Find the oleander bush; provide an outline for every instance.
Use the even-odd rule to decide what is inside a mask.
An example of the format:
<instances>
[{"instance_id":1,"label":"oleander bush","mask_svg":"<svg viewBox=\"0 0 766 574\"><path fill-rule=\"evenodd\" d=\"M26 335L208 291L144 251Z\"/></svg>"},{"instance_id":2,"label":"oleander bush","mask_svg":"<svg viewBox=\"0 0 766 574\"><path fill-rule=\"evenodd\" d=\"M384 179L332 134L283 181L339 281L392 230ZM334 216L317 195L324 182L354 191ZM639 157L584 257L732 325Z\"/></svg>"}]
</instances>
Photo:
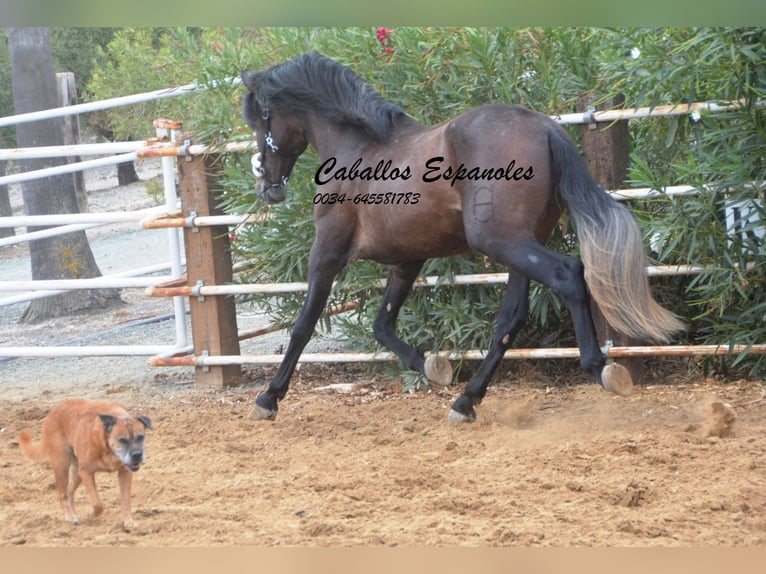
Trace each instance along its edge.
<instances>
[{"instance_id":1,"label":"oleander bush","mask_svg":"<svg viewBox=\"0 0 766 574\"><path fill-rule=\"evenodd\" d=\"M610 98L621 93L629 107L712 101L741 101L737 110L631 121L631 176L626 186L662 188L681 184L705 186L703 194L680 197L659 196L629 204L646 233L649 254L656 263L708 265L701 275L652 280L658 298L688 321L689 329L678 338L687 343L749 344L766 342L766 299L763 183L766 178L766 113L758 104L766 91L766 33L761 29L568 29L279 28L251 30L213 29L153 31L154 53L132 42L147 31L128 30L115 35L111 65L94 79L92 97L103 97L104 86L127 93L196 81L207 87L196 95L144 106L138 116L116 117L115 123L131 127L163 114L183 120L202 142L217 143L250 137L241 116L242 87L221 81L244 70L262 69L313 49L349 66L387 98L424 123L435 124L472 107L491 102L517 103L551 115L574 112L577 98L589 93ZM236 257L249 263L239 282L305 281L308 252L313 238L312 199L318 157L309 149L295 166L286 203L266 208L255 196L248 154L228 154L222 161L222 203L229 212L263 214L262 222L232 230ZM493 320L502 300L503 286L475 286L415 289L401 313L399 328L405 339L427 350L488 348ZM382 293L370 284L387 274L382 266L369 262L353 262L342 275L330 303L359 300L363 309L320 322L359 352L377 349L370 327ZM575 343L567 311L547 289L533 286L529 323L516 342L523 346L569 346ZM456 274L506 271L478 254L428 261L422 273L448 278ZM766 372L766 361L753 354L703 361L705 368L759 376ZM302 293L252 299L278 322L294 320L303 299ZM554 250L577 253L576 242L559 228L548 243ZM727 206L735 206L740 220L726 222Z\"/></svg>"}]
</instances>

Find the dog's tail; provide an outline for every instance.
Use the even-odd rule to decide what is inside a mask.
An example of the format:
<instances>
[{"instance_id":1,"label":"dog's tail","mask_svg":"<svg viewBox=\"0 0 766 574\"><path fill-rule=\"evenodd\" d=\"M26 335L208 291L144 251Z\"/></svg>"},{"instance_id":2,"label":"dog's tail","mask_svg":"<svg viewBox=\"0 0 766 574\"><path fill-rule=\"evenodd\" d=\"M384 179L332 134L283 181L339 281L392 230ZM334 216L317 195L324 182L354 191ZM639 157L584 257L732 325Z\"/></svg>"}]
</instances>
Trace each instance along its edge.
<instances>
[{"instance_id":1,"label":"dog's tail","mask_svg":"<svg viewBox=\"0 0 766 574\"><path fill-rule=\"evenodd\" d=\"M24 429L19 433L18 438L20 449L24 455L33 460L39 461L45 459L45 454L41 442L33 443L31 431Z\"/></svg>"}]
</instances>

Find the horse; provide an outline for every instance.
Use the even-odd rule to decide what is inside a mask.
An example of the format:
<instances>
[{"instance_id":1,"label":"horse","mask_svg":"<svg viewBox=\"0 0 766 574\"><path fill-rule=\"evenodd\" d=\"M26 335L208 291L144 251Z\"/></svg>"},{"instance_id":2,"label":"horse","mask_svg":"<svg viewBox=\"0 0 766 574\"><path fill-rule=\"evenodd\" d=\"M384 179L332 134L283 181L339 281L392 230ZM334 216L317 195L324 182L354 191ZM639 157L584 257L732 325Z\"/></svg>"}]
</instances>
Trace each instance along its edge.
<instances>
[{"instance_id":1,"label":"horse","mask_svg":"<svg viewBox=\"0 0 766 574\"><path fill-rule=\"evenodd\" d=\"M311 144L322 161L315 174L314 213L315 237L308 260L308 290L280 366L265 390L256 397L250 417L274 421L300 356L326 304L335 276L353 260L371 259L389 267L383 299L372 325L375 339L400 359L405 366L442 385L452 381L452 365L443 355L423 353L396 336L397 316L426 260L476 250L508 268L509 275L491 347L449 412L448 421L458 424L473 421L493 375L504 354L528 319L528 298L531 279L548 287L564 302L571 314L582 366L605 389L620 395L631 394L633 382L626 367L609 361L599 345L590 309L591 296L612 328L642 340L665 342L684 326L678 317L654 301L645 271L646 257L642 235L631 213L595 183L572 140L558 124L546 115L523 107L496 103L475 107L432 127L422 124L382 96L347 67L316 52L308 52L262 71L243 71L243 116L259 148L252 160L256 192L268 205L285 201L289 177L298 158ZM569 211L580 245L580 258L558 253L544 246L565 209Z\"/></svg>"}]
</instances>

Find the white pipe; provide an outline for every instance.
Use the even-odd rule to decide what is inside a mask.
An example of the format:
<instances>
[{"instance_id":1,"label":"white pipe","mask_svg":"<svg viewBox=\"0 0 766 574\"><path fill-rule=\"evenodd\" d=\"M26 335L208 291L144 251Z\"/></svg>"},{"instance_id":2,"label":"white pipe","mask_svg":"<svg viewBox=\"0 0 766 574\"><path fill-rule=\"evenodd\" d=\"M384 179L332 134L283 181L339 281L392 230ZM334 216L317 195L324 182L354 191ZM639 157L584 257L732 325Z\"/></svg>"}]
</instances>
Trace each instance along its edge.
<instances>
[{"instance_id":1,"label":"white pipe","mask_svg":"<svg viewBox=\"0 0 766 574\"><path fill-rule=\"evenodd\" d=\"M100 224L134 222L138 222L149 216L165 214L167 210L167 206L154 206L156 207L124 212L77 213L44 215L28 215L22 216L0 217L0 227L32 227L54 225L64 225L85 223L92 224L96 223Z\"/></svg>"},{"instance_id":2,"label":"white pipe","mask_svg":"<svg viewBox=\"0 0 766 574\"><path fill-rule=\"evenodd\" d=\"M26 302L33 300L63 293L65 290L43 290L4 298L0 300L0 306L4 306L14 304ZM152 274L165 271L170 267L169 262L166 262L140 268L103 276L108 278L127 277L132 277Z\"/></svg>"},{"instance_id":3,"label":"white pipe","mask_svg":"<svg viewBox=\"0 0 766 574\"><path fill-rule=\"evenodd\" d=\"M66 174L93 168L133 161L137 160L137 151L128 153L80 162L72 163L15 174L0 177L0 186L53 176Z\"/></svg>"},{"instance_id":4,"label":"white pipe","mask_svg":"<svg viewBox=\"0 0 766 574\"><path fill-rule=\"evenodd\" d=\"M747 352L755 354L766 354L766 345L733 345L731 349L728 345L677 345L675 346L613 347L607 350L607 356L612 357L643 356L693 356L737 354ZM284 354L260 354L258 355L232 355L210 356L206 355L162 358L153 356L149 363L155 366L222 366L238 364L280 364L284 359ZM326 353L303 353L299 359L299 363L372 362L385 362L398 360L397 356L392 352L369 353L356 353L352 352L342 353L328 352ZM503 359L575 359L580 357L579 349L575 347L559 348L510 349L504 354ZM469 351L445 351L425 354L442 356L450 360L483 360L488 352L479 350Z\"/></svg>"},{"instance_id":5,"label":"white pipe","mask_svg":"<svg viewBox=\"0 0 766 574\"><path fill-rule=\"evenodd\" d=\"M177 347L165 345L114 345L112 346L62 346L40 347L0 347L0 357L68 357L91 356L151 356L181 353L190 351L191 347Z\"/></svg>"},{"instance_id":6,"label":"white pipe","mask_svg":"<svg viewBox=\"0 0 766 574\"><path fill-rule=\"evenodd\" d=\"M80 279L27 280L5 281L0 281L0 292L31 291L49 290L53 289L62 290L101 289L143 288L178 279L177 274L167 276L141 277L110 277L106 276Z\"/></svg>"},{"instance_id":7,"label":"white pipe","mask_svg":"<svg viewBox=\"0 0 766 574\"><path fill-rule=\"evenodd\" d=\"M256 223L262 220L263 216L252 214L246 214L242 215L199 216L186 218L178 218L176 217L164 219L160 217L148 218L141 220L141 224L144 228L151 229L179 227L195 227L218 226L222 225L235 226L252 223Z\"/></svg>"},{"instance_id":8,"label":"white pipe","mask_svg":"<svg viewBox=\"0 0 766 574\"><path fill-rule=\"evenodd\" d=\"M176 173L176 159L172 157L162 157L161 161L165 202L165 206L168 212L174 211L179 201L177 194L175 177ZM183 269L181 261L181 229L168 228L167 233L172 275L180 278L183 274ZM188 335L186 325L186 301L184 297L177 296L173 298L176 338L176 346L185 346L188 342ZM164 127L157 127L157 135L161 137L170 135L171 141L175 143L180 136L180 130L169 130Z\"/></svg>"},{"instance_id":9,"label":"white pipe","mask_svg":"<svg viewBox=\"0 0 766 574\"><path fill-rule=\"evenodd\" d=\"M308 290L308 282L288 282L284 283L209 285L172 287L152 286L146 289L147 295L158 296L213 296L248 294L272 294L296 292L304 292ZM413 287L432 287L452 285L499 284L507 283L509 273L488 273L484 274L471 274L454 276L452 280L447 280L437 276L420 277L414 282ZM669 265L667 266L647 266L646 271L648 276L667 276L699 274L704 271L706 267L690 265ZM387 282L384 278L370 284L373 286L384 287ZM333 288L338 284L334 283Z\"/></svg>"},{"instance_id":10,"label":"white pipe","mask_svg":"<svg viewBox=\"0 0 766 574\"><path fill-rule=\"evenodd\" d=\"M27 148L0 148L0 160L39 159L43 158L122 154L137 151L149 145L146 141L127 141L125 142L113 142L105 143L31 147Z\"/></svg>"},{"instance_id":11,"label":"white pipe","mask_svg":"<svg viewBox=\"0 0 766 574\"><path fill-rule=\"evenodd\" d=\"M257 147L256 142L249 140L241 142L232 142L218 146L212 146L200 144L190 145L179 145L175 143L143 141L108 142L92 144L82 144L51 146L44 146L25 148L0 148L0 160L9 160L32 159L97 155L110 155L134 152L138 153L139 158L167 155L202 155L208 153L223 153L251 151ZM175 154L168 154L166 150L174 150Z\"/></svg>"},{"instance_id":12,"label":"white pipe","mask_svg":"<svg viewBox=\"0 0 766 574\"><path fill-rule=\"evenodd\" d=\"M642 107L638 108L575 113L549 117L561 124L587 124L595 122L602 123L620 120L639 119L651 117L660 117L682 115L691 113L695 111L700 112L715 113L736 110L743 107L744 101L721 104L710 102L703 102L688 104L675 104L650 107ZM759 100L753 105L758 108L766 107L766 100Z\"/></svg>"},{"instance_id":13,"label":"white pipe","mask_svg":"<svg viewBox=\"0 0 766 574\"><path fill-rule=\"evenodd\" d=\"M57 227L11 236L6 238L0 239L0 247L29 241L33 241L73 232L89 229L103 225L104 224L93 223L91 224L75 224Z\"/></svg>"},{"instance_id":14,"label":"white pipe","mask_svg":"<svg viewBox=\"0 0 766 574\"><path fill-rule=\"evenodd\" d=\"M111 108L183 95L197 90L199 86L195 83L186 85L108 99L69 106L21 114L0 118L0 127L55 118Z\"/></svg>"},{"instance_id":15,"label":"white pipe","mask_svg":"<svg viewBox=\"0 0 766 574\"><path fill-rule=\"evenodd\" d=\"M688 195L697 195L700 191L699 187L684 185L678 185L676 186L669 186L659 190L652 188L632 188L608 191L609 194L619 201L624 200L671 196Z\"/></svg>"}]
</instances>

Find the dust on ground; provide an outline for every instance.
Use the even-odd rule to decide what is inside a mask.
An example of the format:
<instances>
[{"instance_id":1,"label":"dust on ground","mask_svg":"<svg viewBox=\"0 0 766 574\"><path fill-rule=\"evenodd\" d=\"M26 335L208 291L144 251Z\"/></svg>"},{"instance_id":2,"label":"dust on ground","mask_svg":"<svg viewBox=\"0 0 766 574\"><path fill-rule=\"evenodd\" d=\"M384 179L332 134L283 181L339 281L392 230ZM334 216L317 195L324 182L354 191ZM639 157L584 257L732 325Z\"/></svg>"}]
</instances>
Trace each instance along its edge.
<instances>
[{"instance_id":1,"label":"dust on ground","mask_svg":"<svg viewBox=\"0 0 766 574\"><path fill-rule=\"evenodd\" d=\"M548 376L526 361L505 366L479 409L476 423L453 426L446 415L465 383L406 394L397 382L356 365L302 365L274 423L248 419L253 400L275 371L275 367L247 368L239 386L226 389L197 387L192 369L152 369L144 357L92 358L16 359L0 363L0 546L554 546L766 546L766 386L763 381L724 381L706 377L679 360L668 369L654 369L630 397L611 396L572 368ZM120 524L116 475L101 474L96 477L106 510L99 518L86 518L89 505L83 488L75 499L83 524L73 527L60 517L50 466L25 459L18 448L17 433L27 427L37 438L43 418L56 403L73 396L118 400L134 413L151 417L155 429L147 435L147 461L133 479L132 500L137 527L127 532ZM126 293L124 307L33 326L18 326L12 313L0 315L0 344L52 344L70 340L106 343L172 339L172 322L152 320L168 303ZM262 345L278 346L286 334L276 333Z\"/></svg>"},{"instance_id":2,"label":"dust on ground","mask_svg":"<svg viewBox=\"0 0 766 574\"><path fill-rule=\"evenodd\" d=\"M232 389L203 389L157 377L137 386L121 385L119 380L105 380L88 395L121 401L134 413L151 417L155 429L147 435L147 461L134 478L132 499L137 528L126 532L120 525L116 476L103 474L97 478L105 505L104 515L74 528L61 518L49 465L23 459L15 435L24 427L37 434L43 417L66 393L47 392L25 400L0 400L0 447L3 477L0 498L0 545L57 546L230 546L238 545L347 546L761 546L766 544L766 407L763 382L743 381L727 383L692 377L681 383L641 385L631 397L616 397L590 384L548 386L533 377L492 386L473 424L453 426L446 415L460 388L442 388L410 394L359 367L302 366L274 423L248 419L255 394L274 371L272 367L248 370L245 384ZM725 403L737 417L720 437L709 432L714 403ZM87 494L78 491L77 506L82 517L88 509ZM347 393L325 389L329 384L355 383Z\"/></svg>"}]
</instances>

